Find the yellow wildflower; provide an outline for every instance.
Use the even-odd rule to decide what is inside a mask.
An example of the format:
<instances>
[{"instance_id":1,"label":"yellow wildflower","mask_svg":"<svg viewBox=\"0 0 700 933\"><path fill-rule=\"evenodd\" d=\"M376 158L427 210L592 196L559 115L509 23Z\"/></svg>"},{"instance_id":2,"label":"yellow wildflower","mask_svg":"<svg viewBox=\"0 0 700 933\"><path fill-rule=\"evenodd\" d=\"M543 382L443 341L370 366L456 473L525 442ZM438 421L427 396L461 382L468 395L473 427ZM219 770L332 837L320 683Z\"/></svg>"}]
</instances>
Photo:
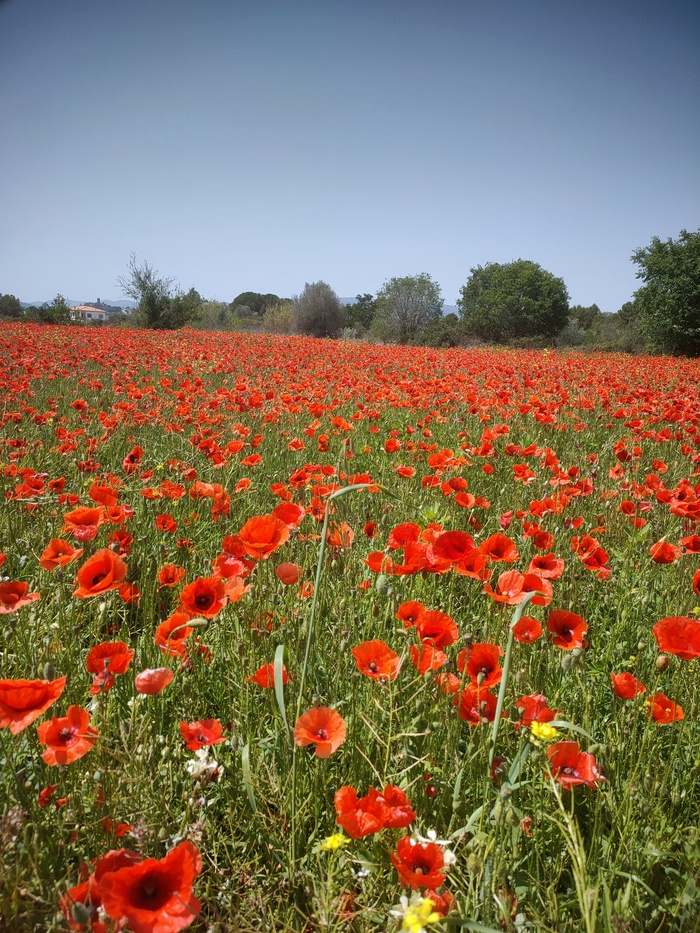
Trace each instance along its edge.
<instances>
[{"instance_id":1,"label":"yellow wildflower","mask_svg":"<svg viewBox=\"0 0 700 933\"><path fill-rule=\"evenodd\" d=\"M440 914L433 910L435 903L429 898L423 898L419 893L413 893L410 901L403 895L400 900L400 904L390 911L391 915L401 922L400 933L425 933L425 925L435 923L441 919Z\"/></svg>"},{"instance_id":2,"label":"yellow wildflower","mask_svg":"<svg viewBox=\"0 0 700 933\"><path fill-rule=\"evenodd\" d=\"M548 742L553 740L558 737L559 733L555 728L548 723L544 722L533 721L531 724L531 734L534 739Z\"/></svg>"},{"instance_id":3,"label":"yellow wildflower","mask_svg":"<svg viewBox=\"0 0 700 933\"><path fill-rule=\"evenodd\" d=\"M348 837L341 833L335 833L325 838L321 845L321 849L324 851L335 851L349 844L350 840Z\"/></svg>"}]
</instances>

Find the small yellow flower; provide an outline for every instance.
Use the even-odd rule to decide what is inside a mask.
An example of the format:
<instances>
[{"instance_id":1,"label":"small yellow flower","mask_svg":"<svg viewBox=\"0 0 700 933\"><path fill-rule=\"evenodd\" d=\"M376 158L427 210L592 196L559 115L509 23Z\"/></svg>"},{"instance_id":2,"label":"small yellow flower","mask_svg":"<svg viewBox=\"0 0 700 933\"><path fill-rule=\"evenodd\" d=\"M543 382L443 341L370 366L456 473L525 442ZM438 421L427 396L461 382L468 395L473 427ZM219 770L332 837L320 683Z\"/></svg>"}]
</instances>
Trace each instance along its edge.
<instances>
[{"instance_id":1,"label":"small yellow flower","mask_svg":"<svg viewBox=\"0 0 700 933\"><path fill-rule=\"evenodd\" d=\"M336 833L325 838L321 845L321 849L324 851L335 851L342 848L350 843L350 838L341 833Z\"/></svg>"},{"instance_id":2,"label":"small yellow flower","mask_svg":"<svg viewBox=\"0 0 700 933\"><path fill-rule=\"evenodd\" d=\"M440 914L432 910L435 904L430 898L423 898L419 893L414 893L409 901L405 896L401 896L401 902L390 912L397 920L401 920L400 933L425 933L425 926L437 922L441 919Z\"/></svg>"},{"instance_id":3,"label":"small yellow flower","mask_svg":"<svg viewBox=\"0 0 700 933\"><path fill-rule=\"evenodd\" d=\"M552 741L559 736L558 731L548 723L533 721L531 724L531 734L534 739L547 742Z\"/></svg>"}]
</instances>

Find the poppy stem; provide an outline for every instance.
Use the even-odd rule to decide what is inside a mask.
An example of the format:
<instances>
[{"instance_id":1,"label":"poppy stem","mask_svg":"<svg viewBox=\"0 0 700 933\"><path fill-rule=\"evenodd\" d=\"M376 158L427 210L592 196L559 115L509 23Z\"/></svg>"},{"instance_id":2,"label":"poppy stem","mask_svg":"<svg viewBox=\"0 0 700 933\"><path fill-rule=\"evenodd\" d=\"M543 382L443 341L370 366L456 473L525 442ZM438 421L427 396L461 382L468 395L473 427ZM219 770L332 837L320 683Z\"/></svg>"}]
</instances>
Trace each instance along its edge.
<instances>
[{"instance_id":1,"label":"poppy stem","mask_svg":"<svg viewBox=\"0 0 700 933\"><path fill-rule=\"evenodd\" d=\"M517 605L510 624L498 696L495 714L492 727L489 748L488 767L490 773L494 758L499 727L504 704L511 661L512 649L514 638L514 628L520 619L526 606L535 595L535 591L527 593L522 602Z\"/></svg>"}]
</instances>

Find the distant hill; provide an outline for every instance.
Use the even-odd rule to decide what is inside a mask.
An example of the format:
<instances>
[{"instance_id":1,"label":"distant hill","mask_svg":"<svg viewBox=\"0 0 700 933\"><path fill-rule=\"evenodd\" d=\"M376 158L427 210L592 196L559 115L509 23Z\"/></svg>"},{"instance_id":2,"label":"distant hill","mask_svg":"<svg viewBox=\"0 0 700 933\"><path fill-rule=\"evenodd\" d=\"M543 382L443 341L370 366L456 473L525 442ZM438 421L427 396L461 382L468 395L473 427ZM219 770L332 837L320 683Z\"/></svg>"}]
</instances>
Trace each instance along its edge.
<instances>
[{"instance_id":1,"label":"distant hill","mask_svg":"<svg viewBox=\"0 0 700 933\"><path fill-rule=\"evenodd\" d=\"M101 305L125 308L133 308L137 307L137 303L129 300L108 300L100 299ZM53 298L30 302L20 301L23 308L31 307L41 307L41 305L46 303L50 304L53 300ZM88 301L65 298L67 304L72 307L91 304L96 304L96 300L90 300Z\"/></svg>"}]
</instances>

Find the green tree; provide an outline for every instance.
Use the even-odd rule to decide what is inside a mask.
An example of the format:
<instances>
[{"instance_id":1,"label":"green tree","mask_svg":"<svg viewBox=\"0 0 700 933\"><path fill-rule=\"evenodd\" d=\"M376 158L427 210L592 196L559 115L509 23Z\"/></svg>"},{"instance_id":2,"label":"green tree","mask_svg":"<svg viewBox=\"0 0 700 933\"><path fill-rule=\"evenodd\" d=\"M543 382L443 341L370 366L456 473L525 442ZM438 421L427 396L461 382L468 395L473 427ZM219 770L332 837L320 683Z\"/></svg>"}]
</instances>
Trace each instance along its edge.
<instances>
[{"instance_id":1,"label":"green tree","mask_svg":"<svg viewBox=\"0 0 700 933\"><path fill-rule=\"evenodd\" d=\"M345 314L344 309L337 295L326 282L321 281L313 283L307 283L302 293L294 298L294 321L296 332L317 337L333 337L341 330L345 322Z\"/></svg>"},{"instance_id":2,"label":"green tree","mask_svg":"<svg viewBox=\"0 0 700 933\"><path fill-rule=\"evenodd\" d=\"M25 315L26 320L41 324L60 325L65 325L74 323L70 306L67 303L63 296L58 294L52 302L42 304L38 309L34 308L27 309Z\"/></svg>"},{"instance_id":3,"label":"green tree","mask_svg":"<svg viewBox=\"0 0 700 933\"><path fill-rule=\"evenodd\" d=\"M295 306L293 300L285 299L269 305L265 310L262 321L265 333L284 334L291 334L294 332Z\"/></svg>"},{"instance_id":4,"label":"green tree","mask_svg":"<svg viewBox=\"0 0 700 933\"><path fill-rule=\"evenodd\" d=\"M639 266L637 275L644 283L634 294L640 329L654 351L675 355L700 356L700 230L690 233L684 229L676 240L670 238L664 242L655 236L648 247L637 249L632 255L632 261Z\"/></svg>"},{"instance_id":5,"label":"green tree","mask_svg":"<svg viewBox=\"0 0 700 933\"><path fill-rule=\"evenodd\" d=\"M233 313L240 317L262 317L267 308L280 302L279 296L271 293L264 294L250 291L239 294L229 305Z\"/></svg>"},{"instance_id":6,"label":"green tree","mask_svg":"<svg viewBox=\"0 0 700 933\"><path fill-rule=\"evenodd\" d=\"M506 342L511 339L543 337L549 339L554 338L566 326L569 309L569 297L564 281L545 270L537 263L521 259L506 264L490 263L472 268L467 282L462 288L457 304L460 310L465 332L496 343Z\"/></svg>"},{"instance_id":7,"label":"green tree","mask_svg":"<svg viewBox=\"0 0 700 933\"><path fill-rule=\"evenodd\" d=\"M372 294L365 293L357 295L354 302L345 306L346 322L347 326L362 331L368 331L372 324L377 308L377 303Z\"/></svg>"},{"instance_id":8,"label":"green tree","mask_svg":"<svg viewBox=\"0 0 700 933\"><path fill-rule=\"evenodd\" d=\"M132 252L128 266L128 274L117 279L118 284L126 295L138 303L138 307L131 317L133 322L146 328L171 330L180 328L197 320L202 307L203 301L196 289L192 288L186 293L173 288L174 279L160 277L157 271L148 262L138 263Z\"/></svg>"},{"instance_id":9,"label":"green tree","mask_svg":"<svg viewBox=\"0 0 700 933\"><path fill-rule=\"evenodd\" d=\"M18 319L22 317L22 306L20 300L10 294L0 295L0 318Z\"/></svg>"},{"instance_id":10,"label":"green tree","mask_svg":"<svg viewBox=\"0 0 700 933\"><path fill-rule=\"evenodd\" d=\"M387 281L378 292L376 300L375 332L384 339L404 344L408 343L415 339L421 330L441 318L443 301L438 283L434 282L429 274L423 273L414 276L394 277Z\"/></svg>"}]
</instances>

